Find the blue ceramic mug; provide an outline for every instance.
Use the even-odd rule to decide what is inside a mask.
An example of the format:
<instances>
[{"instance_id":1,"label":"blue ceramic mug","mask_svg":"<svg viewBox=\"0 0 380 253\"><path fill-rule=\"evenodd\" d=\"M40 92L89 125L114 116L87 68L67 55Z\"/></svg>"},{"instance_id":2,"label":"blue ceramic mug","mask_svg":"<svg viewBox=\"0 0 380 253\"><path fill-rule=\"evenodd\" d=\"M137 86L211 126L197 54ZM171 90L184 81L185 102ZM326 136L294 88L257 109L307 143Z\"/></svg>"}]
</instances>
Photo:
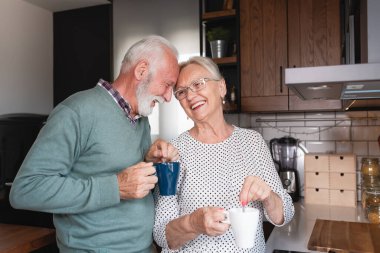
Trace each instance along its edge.
<instances>
[{"instance_id":1,"label":"blue ceramic mug","mask_svg":"<svg viewBox=\"0 0 380 253\"><path fill-rule=\"evenodd\" d=\"M175 195L176 193L177 184L179 173L180 167L180 163L178 162L165 162L161 163L154 163L154 165L153 165L156 169L156 174L158 178L158 183L160 195L164 196L168 196Z\"/></svg>"}]
</instances>

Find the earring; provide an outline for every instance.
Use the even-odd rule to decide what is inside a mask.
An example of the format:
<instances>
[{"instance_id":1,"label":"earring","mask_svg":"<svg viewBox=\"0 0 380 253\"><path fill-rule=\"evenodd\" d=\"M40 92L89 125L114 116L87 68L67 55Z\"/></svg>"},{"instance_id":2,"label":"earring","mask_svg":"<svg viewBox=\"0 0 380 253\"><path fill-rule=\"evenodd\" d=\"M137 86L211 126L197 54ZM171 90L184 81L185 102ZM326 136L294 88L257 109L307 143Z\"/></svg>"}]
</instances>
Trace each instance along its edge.
<instances>
[{"instance_id":1,"label":"earring","mask_svg":"<svg viewBox=\"0 0 380 253\"><path fill-rule=\"evenodd\" d=\"M225 104L226 102L223 96L222 98L221 96L222 104Z\"/></svg>"}]
</instances>

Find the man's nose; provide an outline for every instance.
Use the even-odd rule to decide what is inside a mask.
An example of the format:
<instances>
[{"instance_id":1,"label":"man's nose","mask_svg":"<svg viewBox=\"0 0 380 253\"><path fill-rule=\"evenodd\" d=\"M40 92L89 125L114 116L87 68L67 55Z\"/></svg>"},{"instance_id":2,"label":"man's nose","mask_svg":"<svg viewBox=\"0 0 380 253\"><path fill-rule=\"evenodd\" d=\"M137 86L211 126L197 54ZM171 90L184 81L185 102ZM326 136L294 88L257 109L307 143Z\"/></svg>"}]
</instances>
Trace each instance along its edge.
<instances>
[{"instance_id":1,"label":"man's nose","mask_svg":"<svg viewBox=\"0 0 380 253\"><path fill-rule=\"evenodd\" d=\"M170 88L171 89L166 89L165 94L164 92L163 96L166 102L170 102L172 94L172 89Z\"/></svg>"}]
</instances>

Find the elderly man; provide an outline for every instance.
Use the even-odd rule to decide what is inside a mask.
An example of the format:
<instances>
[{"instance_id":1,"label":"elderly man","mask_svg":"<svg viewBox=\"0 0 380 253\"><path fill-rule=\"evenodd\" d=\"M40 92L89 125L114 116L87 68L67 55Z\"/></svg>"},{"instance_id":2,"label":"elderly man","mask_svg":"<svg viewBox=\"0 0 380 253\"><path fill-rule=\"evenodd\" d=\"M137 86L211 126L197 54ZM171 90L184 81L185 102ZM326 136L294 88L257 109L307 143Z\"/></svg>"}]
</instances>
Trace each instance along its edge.
<instances>
[{"instance_id":1,"label":"elderly man","mask_svg":"<svg viewBox=\"0 0 380 253\"><path fill-rule=\"evenodd\" d=\"M170 101L173 87L176 82L179 70L177 50L164 38L157 36L149 36L134 44L125 55L119 75L112 84L102 80L92 89L76 93L61 103L53 110L22 165L11 189L10 199L12 207L53 213L57 236L57 242L60 252L151 252L152 231L154 220L154 206L151 192L157 180L152 162L163 160L178 160L178 151L171 145L160 139L151 145L149 121L146 116L150 114L155 104Z\"/></svg>"}]
</instances>

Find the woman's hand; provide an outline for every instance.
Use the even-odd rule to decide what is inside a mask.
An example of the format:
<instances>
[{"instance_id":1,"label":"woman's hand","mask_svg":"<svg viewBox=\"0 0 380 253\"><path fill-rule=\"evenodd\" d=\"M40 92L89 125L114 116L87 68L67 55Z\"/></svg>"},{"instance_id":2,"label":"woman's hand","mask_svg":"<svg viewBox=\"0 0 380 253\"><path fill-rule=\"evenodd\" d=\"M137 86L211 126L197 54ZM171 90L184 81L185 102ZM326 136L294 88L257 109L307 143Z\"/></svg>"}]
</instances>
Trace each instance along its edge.
<instances>
[{"instance_id":1,"label":"woman's hand","mask_svg":"<svg viewBox=\"0 0 380 253\"><path fill-rule=\"evenodd\" d=\"M177 148L176 148L171 144L163 140L159 139L153 143L145 156L145 161L152 162L162 162L177 161L179 158L179 154Z\"/></svg>"},{"instance_id":2,"label":"woman's hand","mask_svg":"<svg viewBox=\"0 0 380 253\"><path fill-rule=\"evenodd\" d=\"M223 208L213 207L202 207L204 208L199 208L190 214L182 216L171 221L167 224L165 232L168 245L170 249L174 250L178 249L182 246L189 241L194 239L200 235L200 234L204 234L210 236L216 236L224 234L228 229L230 225L220 222L225 220L225 214Z\"/></svg>"},{"instance_id":3,"label":"woman's hand","mask_svg":"<svg viewBox=\"0 0 380 253\"><path fill-rule=\"evenodd\" d=\"M264 201L271 196L271 189L261 178L254 176L247 176L244 181L242 189L239 197L241 202L243 206L247 205L249 202L258 200L260 201Z\"/></svg>"},{"instance_id":4,"label":"woman's hand","mask_svg":"<svg viewBox=\"0 0 380 253\"><path fill-rule=\"evenodd\" d=\"M229 229L229 225L221 222L225 220L225 214L223 208L211 207L204 207L198 209L190 214L189 221L190 224L195 233L199 234L203 234L211 236L218 236L223 234Z\"/></svg>"},{"instance_id":5,"label":"woman's hand","mask_svg":"<svg viewBox=\"0 0 380 253\"><path fill-rule=\"evenodd\" d=\"M261 178L254 176L247 176L244 181L242 189L239 196L241 204L244 206L248 204L250 201L254 201L258 200L263 202L263 205L267 212L271 220L276 224L281 224L284 222L283 205L282 199L275 193L271 189L268 184L265 183Z\"/></svg>"}]
</instances>

